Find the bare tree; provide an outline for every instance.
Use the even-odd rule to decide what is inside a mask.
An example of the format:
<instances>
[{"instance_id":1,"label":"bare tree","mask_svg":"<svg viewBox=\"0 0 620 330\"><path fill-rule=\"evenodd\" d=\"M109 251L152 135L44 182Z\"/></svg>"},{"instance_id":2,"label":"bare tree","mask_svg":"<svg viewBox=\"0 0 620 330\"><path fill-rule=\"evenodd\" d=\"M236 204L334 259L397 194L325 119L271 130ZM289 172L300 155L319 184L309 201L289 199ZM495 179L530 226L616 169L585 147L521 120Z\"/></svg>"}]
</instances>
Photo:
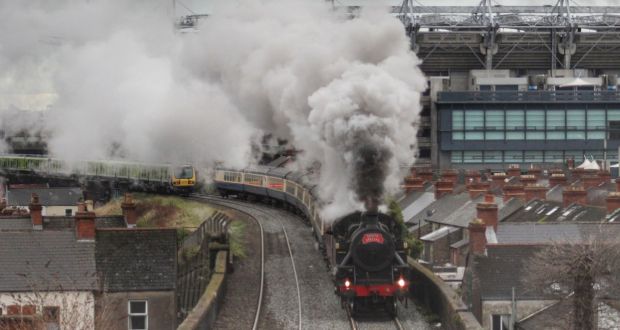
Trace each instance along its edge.
<instances>
[{"instance_id":1,"label":"bare tree","mask_svg":"<svg viewBox=\"0 0 620 330\"><path fill-rule=\"evenodd\" d=\"M620 290L620 240L602 230L598 233L584 237L580 241L570 240L556 242L544 247L531 258L525 267L525 284L533 290L539 290L558 299L571 299L572 305L572 311L568 320L571 328L577 330L588 330L596 328L597 305L595 300L616 295Z\"/></svg>"}]
</instances>

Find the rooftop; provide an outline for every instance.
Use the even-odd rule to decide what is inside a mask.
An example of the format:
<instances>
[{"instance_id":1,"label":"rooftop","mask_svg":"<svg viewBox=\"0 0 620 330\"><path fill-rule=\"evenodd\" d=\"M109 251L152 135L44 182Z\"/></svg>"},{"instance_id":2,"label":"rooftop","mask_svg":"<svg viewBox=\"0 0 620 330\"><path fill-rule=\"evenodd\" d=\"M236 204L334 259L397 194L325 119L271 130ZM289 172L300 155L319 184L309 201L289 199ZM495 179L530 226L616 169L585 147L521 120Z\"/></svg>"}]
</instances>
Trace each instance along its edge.
<instances>
[{"instance_id":1,"label":"rooftop","mask_svg":"<svg viewBox=\"0 0 620 330\"><path fill-rule=\"evenodd\" d=\"M30 203L32 194L35 193L39 196L39 201L42 206L73 206L77 204L83 196L81 188L44 188L42 189L12 189L7 191L7 205L12 206L28 206Z\"/></svg>"},{"instance_id":2,"label":"rooftop","mask_svg":"<svg viewBox=\"0 0 620 330\"><path fill-rule=\"evenodd\" d=\"M616 235L620 235L620 223L606 223L602 224L596 223L564 223L560 222L552 223L533 223L502 223L498 226L497 237L498 244L529 244L548 244L552 242L580 242L587 239L593 235L600 233L604 233Z\"/></svg>"}]
</instances>

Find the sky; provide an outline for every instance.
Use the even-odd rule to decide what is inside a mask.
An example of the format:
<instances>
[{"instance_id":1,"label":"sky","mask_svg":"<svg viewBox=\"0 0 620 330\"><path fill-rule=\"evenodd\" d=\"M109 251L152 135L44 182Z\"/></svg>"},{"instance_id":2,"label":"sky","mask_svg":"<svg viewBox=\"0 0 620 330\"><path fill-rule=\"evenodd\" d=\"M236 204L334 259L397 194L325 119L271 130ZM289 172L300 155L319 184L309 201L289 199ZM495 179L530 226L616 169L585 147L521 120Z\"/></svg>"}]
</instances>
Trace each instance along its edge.
<instances>
[{"instance_id":1,"label":"sky","mask_svg":"<svg viewBox=\"0 0 620 330\"><path fill-rule=\"evenodd\" d=\"M191 13L188 9L196 13L209 12L217 1L207 0L177 0L177 16L183 16ZM415 0L419 5L434 6L474 6L479 4L481 0ZM493 0L494 4L507 6L512 5L555 5L558 0ZM402 3L402 0L334 0L334 3L344 5L379 4L398 5ZM620 5L620 0L572 0L570 5L583 6L609 6Z\"/></svg>"}]
</instances>

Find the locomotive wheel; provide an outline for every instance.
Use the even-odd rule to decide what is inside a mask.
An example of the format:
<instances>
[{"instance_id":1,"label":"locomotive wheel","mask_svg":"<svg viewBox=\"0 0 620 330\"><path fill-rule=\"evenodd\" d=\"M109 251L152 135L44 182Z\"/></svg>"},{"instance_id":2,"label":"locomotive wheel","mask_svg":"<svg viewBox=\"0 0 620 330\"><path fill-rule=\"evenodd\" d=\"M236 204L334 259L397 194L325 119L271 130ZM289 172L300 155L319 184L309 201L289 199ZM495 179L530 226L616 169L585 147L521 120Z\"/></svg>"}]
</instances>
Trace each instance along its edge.
<instances>
[{"instance_id":1,"label":"locomotive wheel","mask_svg":"<svg viewBox=\"0 0 620 330\"><path fill-rule=\"evenodd\" d=\"M396 300L394 297L390 297L385 300L385 309L388 314L392 317L396 317L397 315Z\"/></svg>"}]
</instances>

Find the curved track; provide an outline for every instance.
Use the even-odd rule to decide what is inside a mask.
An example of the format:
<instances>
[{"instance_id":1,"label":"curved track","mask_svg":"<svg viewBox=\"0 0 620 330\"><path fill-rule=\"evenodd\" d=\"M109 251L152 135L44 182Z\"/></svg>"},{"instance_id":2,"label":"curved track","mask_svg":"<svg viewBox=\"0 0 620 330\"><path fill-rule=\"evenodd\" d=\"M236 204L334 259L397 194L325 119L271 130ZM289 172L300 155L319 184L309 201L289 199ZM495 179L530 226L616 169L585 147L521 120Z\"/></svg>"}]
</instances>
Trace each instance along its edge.
<instances>
[{"instance_id":1,"label":"curved track","mask_svg":"<svg viewBox=\"0 0 620 330\"><path fill-rule=\"evenodd\" d=\"M264 250L261 254L262 266L262 286L259 305L234 306L237 312L246 313L255 312L253 329L363 329L431 329L413 305L409 309L399 308L399 320L384 318L380 320L370 319L355 320L347 316L347 311L341 308L340 302L333 292L333 283L321 253L316 250L314 237L310 226L297 216L283 210L265 205L202 195L192 195L193 199L236 210L255 220L262 228L263 233ZM231 324L225 329L248 329L253 325L249 322L241 324Z\"/></svg>"},{"instance_id":2,"label":"curved track","mask_svg":"<svg viewBox=\"0 0 620 330\"><path fill-rule=\"evenodd\" d=\"M262 224L265 220L256 214L261 215L267 218L276 219L286 244L286 250L281 246L269 252L279 254L283 251L289 255L293 278L295 283L297 302L297 325L298 329L302 329L302 314L301 293L295 260L289 237L286 228L282 222L279 215L274 214L264 207L237 201L228 200L212 196L194 194L192 197L198 199L211 203L232 208L247 214L256 221L260 228L261 234L261 270L260 291L255 314L254 323L252 329L257 330L261 324L264 325L270 323L269 318L260 314L263 307L263 295L265 284L265 242L264 227L272 225L274 223ZM268 242L268 250L275 245ZM282 268L278 270L284 271Z\"/></svg>"}]
</instances>

